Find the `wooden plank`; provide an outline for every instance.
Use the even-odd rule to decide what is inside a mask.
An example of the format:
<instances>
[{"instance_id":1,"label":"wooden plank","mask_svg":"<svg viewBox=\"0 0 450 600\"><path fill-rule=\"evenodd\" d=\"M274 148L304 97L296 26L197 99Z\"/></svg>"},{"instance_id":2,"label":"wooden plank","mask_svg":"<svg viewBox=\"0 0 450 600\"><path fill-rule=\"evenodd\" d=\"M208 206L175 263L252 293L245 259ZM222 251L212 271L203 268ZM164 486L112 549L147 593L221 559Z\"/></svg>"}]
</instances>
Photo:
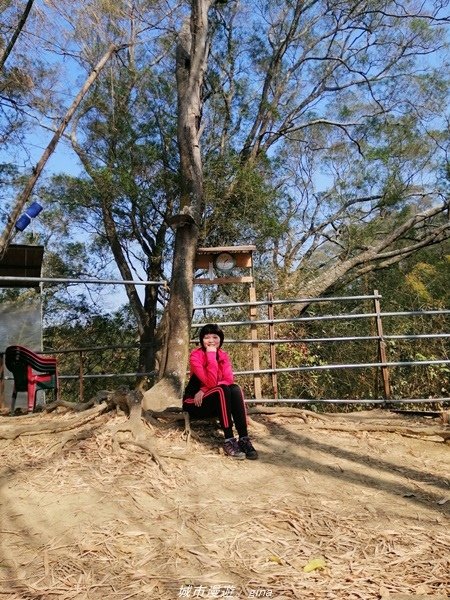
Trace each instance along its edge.
<instances>
[{"instance_id":1,"label":"wooden plank","mask_svg":"<svg viewBox=\"0 0 450 600\"><path fill-rule=\"evenodd\" d=\"M238 276L234 277L227 277L210 279L206 278L194 278L193 282L194 284L207 285L234 283L253 283L254 280L252 276Z\"/></svg>"},{"instance_id":2,"label":"wooden plank","mask_svg":"<svg viewBox=\"0 0 450 600\"><path fill-rule=\"evenodd\" d=\"M30 277L34 278L41 277L42 265L44 250L44 246L40 245L12 244L8 246L4 256L0 261L0 277ZM12 280L5 280L0 282L0 287L4 288L17 287L28 288L26 287L39 288L39 284L35 281L16 281Z\"/></svg>"},{"instance_id":3,"label":"wooden plank","mask_svg":"<svg viewBox=\"0 0 450 600\"><path fill-rule=\"evenodd\" d=\"M212 255L206 254L197 255L195 261L195 268L200 269L208 269L210 264L214 264L214 258L220 253L216 253ZM243 253L237 254L231 253L236 261L236 267L245 268L250 268L252 265L252 258L251 254L247 253Z\"/></svg>"},{"instance_id":4,"label":"wooden plank","mask_svg":"<svg viewBox=\"0 0 450 600\"><path fill-rule=\"evenodd\" d=\"M225 246L202 248L197 248L197 254L216 254L222 252L229 252L233 254L243 252L251 252L256 250L256 246L252 245L246 245L242 246Z\"/></svg>"}]
</instances>

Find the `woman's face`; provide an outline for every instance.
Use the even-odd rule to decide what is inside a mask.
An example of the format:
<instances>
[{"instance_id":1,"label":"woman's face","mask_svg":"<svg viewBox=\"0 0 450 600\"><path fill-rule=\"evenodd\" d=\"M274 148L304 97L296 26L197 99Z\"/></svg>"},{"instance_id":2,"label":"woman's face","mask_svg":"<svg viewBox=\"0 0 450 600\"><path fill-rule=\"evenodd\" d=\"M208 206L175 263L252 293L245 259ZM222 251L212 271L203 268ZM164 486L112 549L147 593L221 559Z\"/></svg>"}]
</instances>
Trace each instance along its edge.
<instances>
[{"instance_id":1,"label":"woman's face","mask_svg":"<svg viewBox=\"0 0 450 600\"><path fill-rule=\"evenodd\" d=\"M220 338L217 334L209 333L210 334L206 334L203 338L203 346L204 348L211 347L215 347L217 350L220 346Z\"/></svg>"}]
</instances>

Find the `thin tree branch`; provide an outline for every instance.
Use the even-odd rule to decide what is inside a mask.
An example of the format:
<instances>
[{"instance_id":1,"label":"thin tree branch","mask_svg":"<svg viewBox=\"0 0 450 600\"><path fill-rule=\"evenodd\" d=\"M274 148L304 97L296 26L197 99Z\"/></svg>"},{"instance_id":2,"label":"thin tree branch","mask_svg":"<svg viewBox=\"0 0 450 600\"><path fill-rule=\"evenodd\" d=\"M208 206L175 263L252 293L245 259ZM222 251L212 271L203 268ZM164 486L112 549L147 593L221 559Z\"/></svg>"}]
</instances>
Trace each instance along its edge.
<instances>
[{"instance_id":1,"label":"thin tree branch","mask_svg":"<svg viewBox=\"0 0 450 600\"><path fill-rule=\"evenodd\" d=\"M126 47L126 45L111 45L94 68L77 95L75 99L63 118L61 123L54 134L50 142L44 151L40 159L34 168L32 174L23 190L15 200L14 207L9 216L4 230L0 238L0 260L4 256L13 231L14 226L19 215L32 192L36 183L40 176L48 160L54 151L67 126L84 97L99 75L101 71L113 54Z\"/></svg>"},{"instance_id":2,"label":"thin tree branch","mask_svg":"<svg viewBox=\"0 0 450 600\"><path fill-rule=\"evenodd\" d=\"M27 4L23 13L19 21L12 37L10 41L5 49L1 58L0 59L0 71L3 69L4 65L10 54L25 24L31 10L34 0L28 0Z\"/></svg>"}]
</instances>

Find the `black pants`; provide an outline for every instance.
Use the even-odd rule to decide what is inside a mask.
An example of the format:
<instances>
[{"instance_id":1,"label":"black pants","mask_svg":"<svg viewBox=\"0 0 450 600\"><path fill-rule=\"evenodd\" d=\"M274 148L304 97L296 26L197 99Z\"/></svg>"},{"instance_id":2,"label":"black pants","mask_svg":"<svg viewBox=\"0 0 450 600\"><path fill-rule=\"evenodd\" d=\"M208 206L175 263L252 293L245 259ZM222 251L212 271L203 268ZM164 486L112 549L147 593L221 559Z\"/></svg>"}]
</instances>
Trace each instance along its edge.
<instances>
[{"instance_id":1,"label":"black pants","mask_svg":"<svg viewBox=\"0 0 450 600\"><path fill-rule=\"evenodd\" d=\"M183 410L187 411L192 418L206 418L216 416L219 418L220 424L224 432L225 438L233 437L233 422L240 437L248 436L246 409L242 390L239 385L235 384L229 385L221 385L208 390L203 397L202 405L198 407L192 402L183 402Z\"/></svg>"}]
</instances>

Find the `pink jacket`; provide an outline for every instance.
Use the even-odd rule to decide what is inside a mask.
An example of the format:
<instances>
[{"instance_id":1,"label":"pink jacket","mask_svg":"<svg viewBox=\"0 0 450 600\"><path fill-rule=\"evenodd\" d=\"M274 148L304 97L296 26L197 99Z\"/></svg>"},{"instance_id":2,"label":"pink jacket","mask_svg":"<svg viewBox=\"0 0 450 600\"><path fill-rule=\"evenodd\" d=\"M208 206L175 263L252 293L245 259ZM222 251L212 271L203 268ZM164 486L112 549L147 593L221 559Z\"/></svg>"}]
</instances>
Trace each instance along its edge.
<instances>
[{"instance_id":1,"label":"pink jacket","mask_svg":"<svg viewBox=\"0 0 450 600\"><path fill-rule=\"evenodd\" d=\"M230 359L228 353L218 348L218 353L207 352L201 348L197 348L190 353L190 375L195 374L201 382L201 390L205 392L212 388L222 384L231 385L234 381L234 376Z\"/></svg>"}]
</instances>

